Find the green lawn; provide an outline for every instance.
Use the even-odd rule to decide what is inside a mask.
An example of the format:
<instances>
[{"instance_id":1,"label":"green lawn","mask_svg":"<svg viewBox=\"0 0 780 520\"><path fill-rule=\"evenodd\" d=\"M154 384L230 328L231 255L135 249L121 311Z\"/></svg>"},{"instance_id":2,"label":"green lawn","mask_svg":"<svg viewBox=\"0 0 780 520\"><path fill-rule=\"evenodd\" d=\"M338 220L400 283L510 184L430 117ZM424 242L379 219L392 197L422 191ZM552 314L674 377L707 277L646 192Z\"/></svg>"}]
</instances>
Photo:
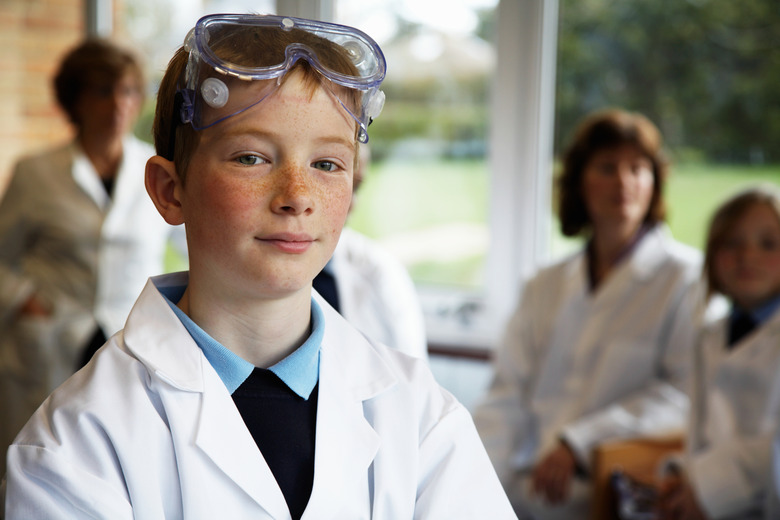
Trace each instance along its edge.
<instances>
[{"instance_id":1,"label":"green lawn","mask_svg":"<svg viewBox=\"0 0 780 520\"><path fill-rule=\"evenodd\" d=\"M771 183L780 186L780 165L763 166L687 164L674 167L667 186L668 221L674 235L681 241L698 248L703 248L706 233L710 218L715 209L729 196L739 190L758 183Z\"/></svg>"},{"instance_id":2,"label":"green lawn","mask_svg":"<svg viewBox=\"0 0 780 520\"><path fill-rule=\"evenodd\" d=\"M358 195L355 207L349 219L349 225L372 237L377 238L427 227L445 224L455 221L460 222L483 223L488 221L488 176L485 161L470 160L466 161L428 161L372 164Z\"/></svg>"},{"instance_id":3,"label":"green lawn","mask_svg":"<svg viewBox=\"0 0 780 520\"><path fill-rule=\"evenodd\" d=\"M359 194L356 206L349 220L350 226L374 238L401 237L425 229L443 229L453 225L470 225L487 226L489 195L487 168L484 161L385 162L373 164ZM732 166L689 163L673 166L666 192L669 214L668 222L673 234L681 241L698 248L702 247L709 218L713 211L726 197L745 186L761 182L780 184L780 165L760 166ZM478 287L482 284L485 250L474 249L473 254L459 253L453 261L419 260L407 265L416 281L425 284L442 284ZM563 239L557 232L551 239L553 256L559 256L577 246L577 241Z\"/></svg>"}]
</instances>

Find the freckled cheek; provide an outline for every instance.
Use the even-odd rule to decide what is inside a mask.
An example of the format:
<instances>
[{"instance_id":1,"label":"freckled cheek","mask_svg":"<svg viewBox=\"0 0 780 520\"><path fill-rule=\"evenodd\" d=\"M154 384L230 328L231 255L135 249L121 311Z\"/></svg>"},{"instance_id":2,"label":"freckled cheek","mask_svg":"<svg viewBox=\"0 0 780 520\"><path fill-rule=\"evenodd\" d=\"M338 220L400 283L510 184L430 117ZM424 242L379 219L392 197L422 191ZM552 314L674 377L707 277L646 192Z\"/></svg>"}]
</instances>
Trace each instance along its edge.
<instances>
[{"instance_id":1,"label":"freckled cheek","mask_svg":"<svg viewBox=\"0 0 780 520\"><path fill-rule=\"evenodd\" d=\"M256 211L260 204L260 200L264 193L268 193L268 186L264 183L234 183L214 182L203 186L204 197L202 199L202 203L198 209L201 218L209 218L214 223L219 223L219 226L215 226L215 232L219 233L220 226L239 227L254 220L249 218L251 213Z\"/></svg>"},{"instance_id":2,"label":"freckled cheek","mask_svg":"<svg viewBox=\"0 0 780 520\"><path fill-rule=\"evenodd\" d=\"M340 233L348 214L351 201L351 189L340 189L338 190L330 190L325 193L323 199L324 206L331 229L332 233Z\"/></svg>"}]
</instances>

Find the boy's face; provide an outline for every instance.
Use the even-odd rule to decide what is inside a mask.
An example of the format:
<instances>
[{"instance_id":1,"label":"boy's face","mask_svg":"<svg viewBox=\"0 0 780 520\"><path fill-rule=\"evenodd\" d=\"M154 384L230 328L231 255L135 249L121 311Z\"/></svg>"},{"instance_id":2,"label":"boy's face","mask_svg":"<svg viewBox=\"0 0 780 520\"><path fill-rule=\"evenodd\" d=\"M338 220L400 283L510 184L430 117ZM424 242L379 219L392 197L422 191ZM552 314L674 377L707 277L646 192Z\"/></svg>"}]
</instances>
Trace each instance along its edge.
<instances>
[{"instance_id":1,"label":"boy's face","mask_svg":"<svg viewBox=\"0 0 780 520\"><path fill-rule=\"evenodd\" d=\"M756 204L751 207L738 219L720 247L715 252L713 265L714 271L723 292L742 308L748 310L755 309L780 294L780 222L775 211L766 204Z\"/></svg>"},{"instance_id":2,"label":"boy's face","mask_svg":"<svg viewBox=\"0 0 780 520\"><path fill-rule=\"evenodd\" d=\"M270 298L283 296L301 290L309 291L312 280L330 258L344 224L350 203L356 148L354 120L318 85L312 94L302 81L300 70L290 73L281 87L259 104L214 126L201 131L200 142L191 159L185 187L179 188L190 253L191 276L197 276L214 287L223 287L229 297ZM247 88L261 87L247 82Z\"/></svg>"}]
</instances>

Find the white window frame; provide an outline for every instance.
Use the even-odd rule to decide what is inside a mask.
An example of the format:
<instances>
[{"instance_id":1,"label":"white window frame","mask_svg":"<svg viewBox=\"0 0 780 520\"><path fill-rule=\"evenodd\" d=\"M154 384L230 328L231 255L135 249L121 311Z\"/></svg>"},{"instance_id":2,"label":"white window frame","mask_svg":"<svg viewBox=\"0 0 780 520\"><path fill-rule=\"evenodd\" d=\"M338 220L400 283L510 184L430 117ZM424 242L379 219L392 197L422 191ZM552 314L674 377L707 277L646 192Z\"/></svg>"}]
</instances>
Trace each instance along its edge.
<instances>
[{"instance_id":1,"label":"white window frame","mask_svg":"<svg viewBox=\"0 0 780 520\"><path fill-rule=\"evenodd\" d=\"M84 5L84 11L86 31L89 36L96 37L103 37L108 38L112 36L114 29L113 8L114 10L113 2L107 2L104 0L87 0Z\"/></svg>"},{"instance_id":2,"label":"white window frame","mask_svg":"<svg viewBox=\"0 0 780 520\"><path fill-rule=\"evenodd\" d=\"M489 150L490 184L490 247L486 264L487 282L485 294L471 295L450 291L446 293L420 288L420 295L426 309L426 322L430 344L483 349L493 349L501 339L506 322L516 303L522 281L548 260L552 223L551 214L556 60L558 16L558 0L503 0L498 4L497 23L497 67L492 94Z\"/></svg>"}]
</instances>

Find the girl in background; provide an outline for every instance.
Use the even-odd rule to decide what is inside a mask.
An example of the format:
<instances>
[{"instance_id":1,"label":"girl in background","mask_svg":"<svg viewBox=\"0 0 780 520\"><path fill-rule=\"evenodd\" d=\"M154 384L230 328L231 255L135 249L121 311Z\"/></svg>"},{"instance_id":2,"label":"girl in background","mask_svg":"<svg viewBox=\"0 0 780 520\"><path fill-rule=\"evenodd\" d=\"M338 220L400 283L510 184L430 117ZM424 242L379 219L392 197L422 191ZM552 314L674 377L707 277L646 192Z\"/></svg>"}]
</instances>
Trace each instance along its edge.
<instances>
[{"instance_id":1,"label":"girl in background","mask_svg":"<svg viewBox=\"0 0 780 520\"><path fill-rule=\"evenodd\" d=\"M768 499L772 454L771 447L780 398L780 230L780 191L772 187L758 187L737 194L718 209L711 222L706 245L705 274L710 295L722 294L730 301L732 309L729 315L705 327L696 346L691 399L691 421L688 435L687 458L662 482L660 511L662 520L737 519L766 518L765 505Z\"/></svg>"}]
</instances>

